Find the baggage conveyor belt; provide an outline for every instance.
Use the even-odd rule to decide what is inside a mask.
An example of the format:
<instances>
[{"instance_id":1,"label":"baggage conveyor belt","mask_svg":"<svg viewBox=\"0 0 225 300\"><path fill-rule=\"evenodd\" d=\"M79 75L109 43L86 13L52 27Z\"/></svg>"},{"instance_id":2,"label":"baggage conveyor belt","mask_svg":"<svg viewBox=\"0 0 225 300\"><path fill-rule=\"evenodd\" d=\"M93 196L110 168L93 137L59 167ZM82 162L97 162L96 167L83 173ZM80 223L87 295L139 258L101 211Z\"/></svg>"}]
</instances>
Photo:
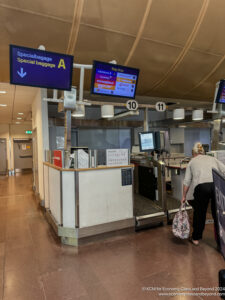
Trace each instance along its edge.
<instances>
[{"instance_id":1,"label":"baggage conveyor belt","mask_svg":"<svg viewBox=\"0 0 225 300\"><path fill-rule=\"evenodd\" d=\"M134 214L136 218L136 230L140 229L144 227L150 227L150 226L163 223L166 219L166 215L162 208L158 205L156 201L151 200L139 194L135 194L134 197Z\"/></svg>"}]
</instances>

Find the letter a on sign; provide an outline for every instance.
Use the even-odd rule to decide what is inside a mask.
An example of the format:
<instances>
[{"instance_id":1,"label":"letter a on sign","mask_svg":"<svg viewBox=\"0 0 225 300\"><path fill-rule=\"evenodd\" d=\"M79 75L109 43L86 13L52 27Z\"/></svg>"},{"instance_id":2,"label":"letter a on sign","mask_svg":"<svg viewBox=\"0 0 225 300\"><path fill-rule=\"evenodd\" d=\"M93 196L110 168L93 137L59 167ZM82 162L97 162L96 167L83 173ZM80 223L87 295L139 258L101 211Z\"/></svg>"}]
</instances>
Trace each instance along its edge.
<instances>
[{"instance_id":1,"label":"letter a on sign","mask_svg":"<svg viewBox=\"0 0 225 300\"><path fill-rule=\"evenodd\" d=\"M61 67L65 69L66 69L64 59L60 59L58 66L58 68L62 68Z\"/></svg>"}]
</instances>

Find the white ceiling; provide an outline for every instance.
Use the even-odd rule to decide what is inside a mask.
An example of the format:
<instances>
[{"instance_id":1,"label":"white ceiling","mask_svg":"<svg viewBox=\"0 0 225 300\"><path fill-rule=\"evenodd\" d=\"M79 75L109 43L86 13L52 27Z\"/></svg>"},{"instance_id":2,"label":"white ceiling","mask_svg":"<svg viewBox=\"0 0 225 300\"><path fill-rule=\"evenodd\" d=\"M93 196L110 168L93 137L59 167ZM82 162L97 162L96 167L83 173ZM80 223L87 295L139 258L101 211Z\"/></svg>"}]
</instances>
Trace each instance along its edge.
<instances>
[{"instance_id":1,"label":"white ceiling","mask_svg":"<svg viewBox=\"0 0 225 300\"><path fill-rule=\"evenodd\" d=\"M0 124L12 124L17 122L21 122L21 124L26 124L31 122L31 109L33 100L37 92L37 88L26 87L20 86L11 85L7 83L0 83L0 91L6 91L6 94L0 94L0 104L4 104L8 105L5 107L0 106ZM17 117L21 117L23 120L17 120ZM22 115L18 115L19 112L24 114Z\"/></svg>"}]
</instances>

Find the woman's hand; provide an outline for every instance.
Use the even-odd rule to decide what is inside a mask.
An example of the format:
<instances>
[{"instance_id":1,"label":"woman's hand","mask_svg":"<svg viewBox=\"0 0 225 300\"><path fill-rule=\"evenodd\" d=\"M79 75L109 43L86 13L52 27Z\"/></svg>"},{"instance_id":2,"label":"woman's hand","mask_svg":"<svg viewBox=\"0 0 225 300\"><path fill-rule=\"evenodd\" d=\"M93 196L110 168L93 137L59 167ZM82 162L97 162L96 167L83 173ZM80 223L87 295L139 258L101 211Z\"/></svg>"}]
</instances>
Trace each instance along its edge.
<instances>
[{"instance_id":1,"label":"woman's hand","mask_svg":"<svg viewBox=\"0 0 225 300\"><path fill-rule=\"evenodd\" d=\"M181 202L181 203L185 203L186 201L186 196L189 189L189 186L183 185L183 196Z\"/></svg>"},{"instance_id":2,"label":"woman's hand","mask_svg":"<svg viewBox=\"0 0 225 300\"><path fill-rule=\"evenodd\" d=\"M181 203L185 203L186 201L186 196L183 196L181 200Z\"/></svg>"}]
</instances>

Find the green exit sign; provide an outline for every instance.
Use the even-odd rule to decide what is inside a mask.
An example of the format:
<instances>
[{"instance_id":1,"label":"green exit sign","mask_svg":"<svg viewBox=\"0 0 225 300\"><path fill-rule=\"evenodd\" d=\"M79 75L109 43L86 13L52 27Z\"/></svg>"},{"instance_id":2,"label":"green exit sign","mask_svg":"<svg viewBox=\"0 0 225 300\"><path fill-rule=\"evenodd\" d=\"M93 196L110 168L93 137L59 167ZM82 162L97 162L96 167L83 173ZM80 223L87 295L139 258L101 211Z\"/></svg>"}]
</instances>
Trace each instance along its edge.
<instances>
[{"instance_id":1,"label":"green exit sign","mask_svg":"<svg viewBox=\"0 0 225 300\"><path fill-rule=\"evenodd\" d=\"M28 134L32 134L32 131L29 131L29 130L24 133Z\"/></svg>"}]
</instances>

